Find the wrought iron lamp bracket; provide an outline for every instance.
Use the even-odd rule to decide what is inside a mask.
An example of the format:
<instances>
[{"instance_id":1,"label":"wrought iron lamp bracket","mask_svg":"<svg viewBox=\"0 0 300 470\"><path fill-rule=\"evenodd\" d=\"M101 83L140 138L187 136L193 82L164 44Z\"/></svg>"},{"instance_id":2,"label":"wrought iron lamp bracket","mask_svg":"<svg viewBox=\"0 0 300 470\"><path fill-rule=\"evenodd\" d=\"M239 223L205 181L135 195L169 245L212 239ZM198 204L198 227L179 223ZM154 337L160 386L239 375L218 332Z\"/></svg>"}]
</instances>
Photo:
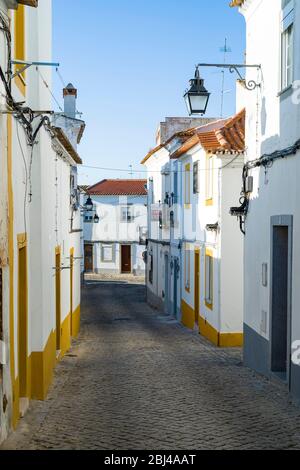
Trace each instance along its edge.
<instances>
[{"instance_id":1,"label":"wrought iron lamp bracket","mask_svg":"<svg viewBox=\"0 0 300 470\"><path fill-rule=\"evenodd\" d=\"M213 64L201 63L196 66L197 68L202 67L212 67L217 68L228 69L230 73L234 73L235 72L238 76L240 81L243 82L244 86L247 90L252 91L256 89L257 88L261 87L261 83L259 83L252 79L250 80L246 80L246 79L239 70L253 68L257 70L259 73L262 70L261 65L253 64L254 65L242 64Z\"/></svg>"}]
</instances>

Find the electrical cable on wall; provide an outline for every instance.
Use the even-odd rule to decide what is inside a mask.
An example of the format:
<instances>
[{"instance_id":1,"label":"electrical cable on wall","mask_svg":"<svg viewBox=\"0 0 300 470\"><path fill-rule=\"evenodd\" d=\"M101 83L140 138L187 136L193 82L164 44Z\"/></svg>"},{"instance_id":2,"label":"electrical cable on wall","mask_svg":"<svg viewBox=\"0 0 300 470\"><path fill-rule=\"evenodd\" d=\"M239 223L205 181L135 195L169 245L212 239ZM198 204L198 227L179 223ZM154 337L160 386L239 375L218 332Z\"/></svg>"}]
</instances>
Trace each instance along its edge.
<instances>
[{"instance_id":1,"label":"electrical cable on wall","mask_svg":"<svg viewBox=\"0 0 300 470\"><path fill-rule=\"evenodd\" d=\"M27 201L28 181L28 169L24 150L21 143L19 132L18 121L16 127L17 134L17 138L23 160L24 167L25 173L25 183L24 197L23 208L24 228L24 232L26 235L27 231L27 220L26 215ZM23 242L23 244L26 240L26 237Z\"/></svg>"},{"instance_id":2,"label":"electrical cable on wall","mask_svg":"<svg viewBox=\"0 0 300 470\"><path fill-rule=\"evenodd\" d=\"M262 166L265 170L272 167L274 162L281 159L287 158L291 156L295 156L300 148L300 138L294 144L282 150L278 150L271 153L262 155L260 158L250 161L249 161L244 165L242 175L243 184L240 201L241 205L240 207L233 207L229 210L232 216L237 216L239 220L240 228L241 232L245 235L245 223L249 209L250 201L250 195L247 191L247 186L246 182L249 175L249 171Z\"/></svg>"}]
</instances>

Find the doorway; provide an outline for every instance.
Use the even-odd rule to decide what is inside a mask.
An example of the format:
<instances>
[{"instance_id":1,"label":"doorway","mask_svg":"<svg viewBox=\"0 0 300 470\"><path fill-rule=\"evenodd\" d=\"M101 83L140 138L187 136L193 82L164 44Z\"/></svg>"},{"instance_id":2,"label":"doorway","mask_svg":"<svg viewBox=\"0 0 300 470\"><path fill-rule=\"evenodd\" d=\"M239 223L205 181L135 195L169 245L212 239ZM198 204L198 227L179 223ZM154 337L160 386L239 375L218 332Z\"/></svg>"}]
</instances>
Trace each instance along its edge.
<instances>
[{"instance_id":1,"label":"doorway","mask_svg":"<svg viewBox=\"0 0 300 470\"><path fill-rule=\"evenodd\" d=\"M169 314L169 256L166 254L165 253L164 260L164 268L165 272L164 277L165 280L164 285L165 285L164 290L164 295L165 313Z\"/></svg>"},{"instance_id":2,"label":"doorway","mask_svg":"<svg viewBox=\"0 0 300 470\"><path fill-rule=\"evenodd\" d=\"M93 258L93 244L85 244L84 247L84 258L85 272L92 272L94 271Z\"/></svg>"},{"instance_id":3,"label":"doorway","mask_svg":"<svg viewBox=\"0 0 300 470\"><path fill-rule=\"evenodd\" d=\"M19 385L19 394L20 398L26 398L28 394L28 383L27 376L28 372L27 368L28 346L28 306L27 283L27 248L26 245L19 248L18 253L18 363Z\"/></svg>"},{"instance_id":4,"label":"doorway","mask_svg":"<svg viewBox=\"0 0 300 470\"><path fill-rule=\"evenodd\" d=\"M195 318L195 324L197 325L199 324L200 306L200 252L196 250L195 255L195 262L194 271L195 275L194 286L194 298Z\"/></svg>"},{"instance_id":5,"label":"doorway","mask_svg":"<svg viewBox=\"0 0 300 470\"><path fill-rule=\"evenodd\" d=\"M121 248L121 273L131 273L131 246L129 245L122 245Z\"/></svg>"},{"instance_id":6,"label":"doorway","mask_svg":"<svg viewBox=\"0 0 300 470\"><path fill-rule=\"evenodd\" d=\"M292 217L272 217L271 236L271 328L271 371L284 381L289 383L291 352L291 297L292 275Z\"/></svg>"},{"instance_id":7,"label":"doorway","mask_svg":"<svg viewBox=\"0 0 300 470\"><path fill-rule=\"evenodd\" d=\"M61 254L59 249L57 249L56 252L55 275L56 291L56 350L59 351L61 350Z\"/></svg>"},{"instance_id":8,"label":"doorway","mask_svg":"<svg viewBox=\"0 0 300 470\"><path fill-rule=\"evenodd\" d=\"M177 307L178 301L178 278L179 262L178 258L174 258L174 268L173 283L174 281L173 288L173 314L176 319L177 317L177 311L178 305Z\"/></svg>"}]
</instances>

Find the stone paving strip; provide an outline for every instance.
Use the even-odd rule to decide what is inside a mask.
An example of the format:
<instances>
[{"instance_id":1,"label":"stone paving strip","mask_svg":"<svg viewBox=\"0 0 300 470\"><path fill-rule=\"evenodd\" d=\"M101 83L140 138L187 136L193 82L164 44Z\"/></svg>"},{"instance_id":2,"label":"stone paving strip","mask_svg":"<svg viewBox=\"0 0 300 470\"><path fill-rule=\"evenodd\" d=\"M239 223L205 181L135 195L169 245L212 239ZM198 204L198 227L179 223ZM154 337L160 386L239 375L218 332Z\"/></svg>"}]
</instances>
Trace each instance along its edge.
<instances>
[{"instance_id":1,"label":"stone paving strip","mask_svg":"<svg viewBox=\"0 0 300 470\"><path fill-rule=\"evenodd\" d=\"M272 382L243 367L241 349L217 349L198 335L196 331L189 331L171 318L151 309L145 302L145 286L135 284L87 281L84 286L82 325L81 332L72 349L56 369L54 382L46 402L33 402L28 413L22 420L16 432L10 436L1 449L42 449L163 450L246 449L300 449L300 409L290 400L284 387Z\"/></svg>"}]
</instances>

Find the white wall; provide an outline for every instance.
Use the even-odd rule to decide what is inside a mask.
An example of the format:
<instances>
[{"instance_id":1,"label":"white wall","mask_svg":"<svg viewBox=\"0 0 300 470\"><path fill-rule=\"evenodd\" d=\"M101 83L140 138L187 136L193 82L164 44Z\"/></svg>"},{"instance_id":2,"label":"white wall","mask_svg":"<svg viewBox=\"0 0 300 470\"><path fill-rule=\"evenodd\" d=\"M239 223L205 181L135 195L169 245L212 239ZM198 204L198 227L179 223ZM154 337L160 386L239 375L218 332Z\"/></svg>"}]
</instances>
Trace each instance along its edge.
<instances>
[{"instance_id":1,"label":"white wall","mask_svg":"<svg viewBox=\"0 0 300 470\"><path fill-rule=\"evenodd\" d=\"M298 243L300 228L298 195L299 153L284 160L275 162L265 175L263 167L252 171L255 183L246 224L245 255L245 323L265 338L269 339L269 287L263 287L261 281L262 263L267 263L270 268L270 217L277 215L294 215L293 292L293 329L292 333L293 339L298 339L300 332L300 321L298 313L300 302L298 285L299 279L299 255L300 248ZM264 80L262 88L256 93L249 93L247 103L247 134L248 160L259 158L262 154L282 149L295 143L300 136L300 106L293 103L291 89L280 95L280 73L281 0L274 0L270 9L270 2L256 0L245 13L247 25L247 59L249 63L261 63ZM294 79L300 79L300 57L299 53L300 33L300 1L295 0L294 57ZM261 325L263 311L268 313L267 332L262 332ZM259 112L257 115L257 98L259 105ZM255 132L258 121L258 134Z\"/></svg>"}]
</instances>

